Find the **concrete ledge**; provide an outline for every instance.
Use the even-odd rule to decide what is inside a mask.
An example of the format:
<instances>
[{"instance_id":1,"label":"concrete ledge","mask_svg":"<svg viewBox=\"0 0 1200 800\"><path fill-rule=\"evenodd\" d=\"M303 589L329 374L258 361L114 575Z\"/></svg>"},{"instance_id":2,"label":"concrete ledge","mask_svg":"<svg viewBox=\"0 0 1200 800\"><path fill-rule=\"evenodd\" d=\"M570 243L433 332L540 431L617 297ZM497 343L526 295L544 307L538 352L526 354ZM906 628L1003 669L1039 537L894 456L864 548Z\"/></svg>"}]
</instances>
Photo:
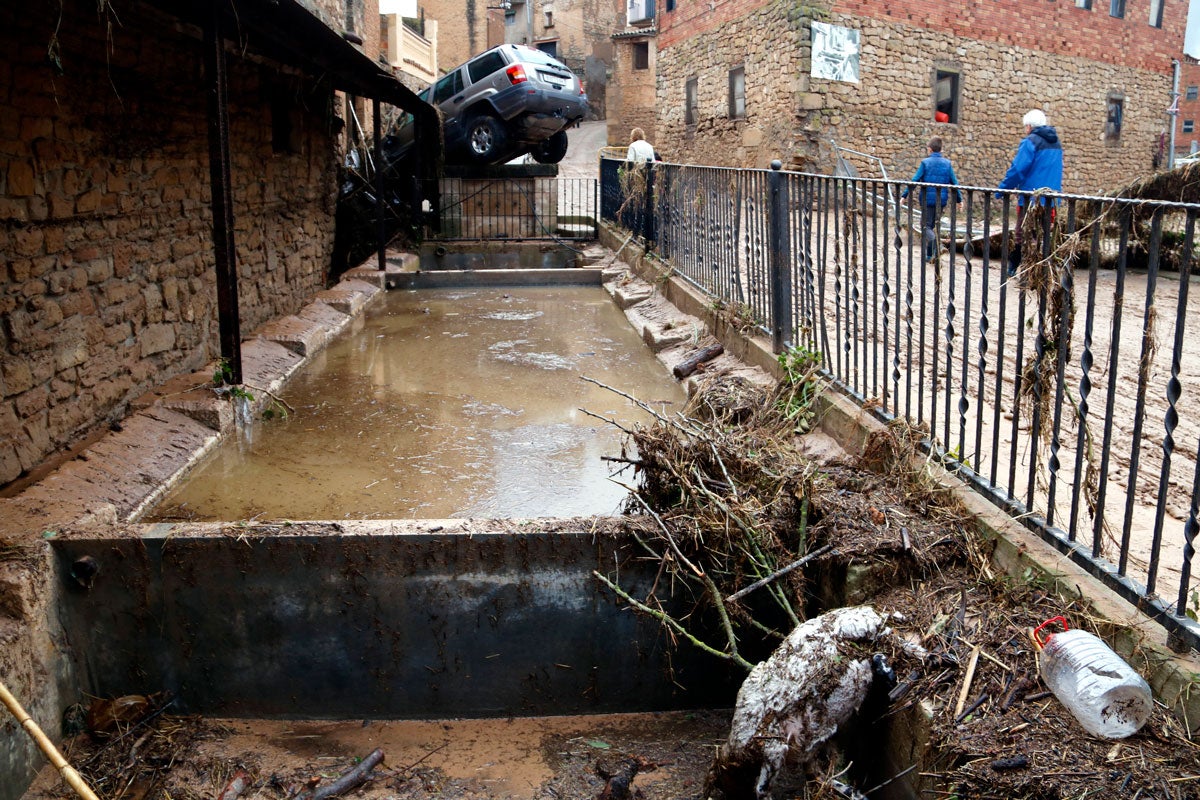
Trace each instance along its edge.
<instances>
[{"instance_id":1,"label":"concrete ledge","mask_svg":"<svg viewBox=\"0 0 1200 800\"><path fill-rule=\"evenodd\" d=\"M628 233L615 228L605 221L600 226L600 243L619 253L630 272L658 289L664 298L681 312L699 318L724 346L726 352L749 365L760 368L777 378L781 376L781 371L769 341L760 336L747 336L730 323L727 318L716 313L711 300L681 279L673 278L674 269L650 255L637 243L628 239Z\"/></svg>"},{"instance_id":2,"label":"concrete ledge","mask_svg":"<svg viewBox=\"0 0 1200 800\"><path fill-rule=\"evenodd\" d=\"M189 417L217 432L227 431L233 424L233 411L227 399L219 396L214 390L214 367L212 371L193 373L177 376L143 395L131 404L131 409L136 412L145 411L155 407L161 407Z\"/></svg>"},{"instance_id":3,"label":"concrete ledge","mask_svg":"<svg viewBox=\"0 0 1200 800\"><path fill-rule=\"evenodd\" d=\"M39 527L75 524L102 505L112 505L119 520L129 519L157 500L190 465L219 442L219 436L210 428L186 416L164 408L154 407L123 420L121 430L105 437L79 456L19 496L22 502L55 510L57 515L41 520Z\"/></svg>"},{"instance_id":4,"label":"concrete ledge","mask_svg":"<svg viewBox=\"0 0 1200 800\"><path fill-rule=\"evenodd\" d=\"M338 287L318 293L315 299L320 302L325 304L343 314L350 316L355 316L365 308L371 296L362 292L347 288L339 284ZM371 287L377 292L382 290L377 287Z\"/></svg>"},{"instance_id":5,"label":"concrete ledge","mask_svg":"<svg viewBox=\"0 0 1200 800\"><path fill-rule=\"evenodd\" d=\"M328 341L330 330L323 324L298 316L290 316L271 321L254 332L256 336L280 344L301 356L308 356L322 349Z\"/></svg>"},{"instance_id":6,"label":"concrete ledge","mask_svg":"<svg viewBox=\"0 0 1200 800\"><path fill-rule=\"evenodd\" d=\"M287 380L304 362L304 357L278 343L263 338L242 343L243 383L250 388L264 389L271 392L278 392Z\"/></svg>"},{"instance_id":7,"label":"concrete ledge","mask_svg":"<svg viewBox=\"0 0 1200 800\"><path fill-rule=\"evenodd\" d=\"M440 270L428 272L388 275L388 288L405 290L478 286L482 287L560 285L601 285L601 271L597 269L581 268L564 269L500 270Z\"/></svg>"}]
</instances>

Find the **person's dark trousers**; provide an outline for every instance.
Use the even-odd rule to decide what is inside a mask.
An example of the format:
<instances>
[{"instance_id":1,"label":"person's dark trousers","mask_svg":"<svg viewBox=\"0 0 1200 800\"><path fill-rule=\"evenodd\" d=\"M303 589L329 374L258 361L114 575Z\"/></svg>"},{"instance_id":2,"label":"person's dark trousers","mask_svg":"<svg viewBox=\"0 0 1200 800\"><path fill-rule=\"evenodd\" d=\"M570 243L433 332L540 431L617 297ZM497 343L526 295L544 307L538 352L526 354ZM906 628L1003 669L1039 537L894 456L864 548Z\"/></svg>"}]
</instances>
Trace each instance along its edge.
<instances>
[{"instance_id":1,"label":"person's dark trousers","mask_svg":"<svg viewBox=\"0 0 1200 800\"><path fill-rule=\"evenodd\" d=\"M922 210L921 226L923 233L923 255L926 262L934 261L937 254L937 227L939 223L943 207L935 205L923 205Z\"/></svg>"}]
</instances>

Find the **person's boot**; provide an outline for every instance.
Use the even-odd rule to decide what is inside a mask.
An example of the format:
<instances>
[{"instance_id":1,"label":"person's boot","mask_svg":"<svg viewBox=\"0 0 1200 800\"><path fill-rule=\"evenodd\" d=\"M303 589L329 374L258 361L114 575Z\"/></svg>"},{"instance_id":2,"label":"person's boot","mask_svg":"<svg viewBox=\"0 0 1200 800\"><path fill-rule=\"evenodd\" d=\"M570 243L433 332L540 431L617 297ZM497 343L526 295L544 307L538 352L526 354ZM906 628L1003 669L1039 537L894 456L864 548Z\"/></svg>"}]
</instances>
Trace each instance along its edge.
<instances>
[{"instance_id":1,"label":"person's boot","mask_svg":"<svg viewBox=\"0 0 1200 800\"><path fill-rule=\"evenodd\" d=\"M1007 270L1007 274L1010 278L1016 275L1021 261L1021 245L1017 244L1010 250Z\"/></svg>"}]
</instances>

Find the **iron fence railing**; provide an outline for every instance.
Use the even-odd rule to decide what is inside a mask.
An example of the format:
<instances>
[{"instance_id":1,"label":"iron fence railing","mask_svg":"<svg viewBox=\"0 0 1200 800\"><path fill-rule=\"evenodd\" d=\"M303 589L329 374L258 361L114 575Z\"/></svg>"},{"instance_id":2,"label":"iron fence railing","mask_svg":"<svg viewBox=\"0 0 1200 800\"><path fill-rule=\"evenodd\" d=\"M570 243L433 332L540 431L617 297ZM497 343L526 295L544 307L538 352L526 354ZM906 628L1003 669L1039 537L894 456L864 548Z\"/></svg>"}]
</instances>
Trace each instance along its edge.
<instances>
[{"instance_id":1,"label":"iron fence railing","mask_svg":"<svg viewBox=\"0 0 1200 800\"><path fill-rule=\"evenodd\" d=\"M440 239L584 240L596 239L598 235L598 181L594 178L566 178L553 175L505 175L490 177L444 177L439 180Z\"/></svg>"},{"instance_id":2,"label":"iron fence railing","mask_svg":"<svg viewBox=\"0 0 1200 800\"><path fill-rule=\"evenodd\" d=\"M1056 194L1028 196L982 187L961 187L961 200L934 210L932 235L922 234L923 188L896 181L662 164L637 167L606 159L601 167L601 215L644 239L680 275L771 338L777 353L794 346L819 352L829 380L885 420L903 420L924 434L928 449L990 499L1166 626L1178 647L1200 647L1200 592L1191 570L1200 512L1200 392L1184 390L1200 373L1200 332L1190 318L1198 205Z\"/></svg>"}]
</instances>

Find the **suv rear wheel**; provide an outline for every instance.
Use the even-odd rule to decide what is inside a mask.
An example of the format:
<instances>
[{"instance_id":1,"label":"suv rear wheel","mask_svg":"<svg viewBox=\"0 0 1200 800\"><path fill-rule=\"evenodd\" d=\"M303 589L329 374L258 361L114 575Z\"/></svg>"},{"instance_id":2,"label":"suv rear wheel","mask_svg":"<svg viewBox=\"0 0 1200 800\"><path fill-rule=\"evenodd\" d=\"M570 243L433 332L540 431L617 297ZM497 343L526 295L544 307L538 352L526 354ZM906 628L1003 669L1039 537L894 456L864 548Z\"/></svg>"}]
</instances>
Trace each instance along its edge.
<instances>
[{"instance_id":1,"label":"suv rear wheel","mask_svg":"<svg viewBox=\"0 0 1200 800\"><path fill-rule=\"evenodd\" d=\"M468 147L473 158L483 162L489 162L495 158L505 146L507 137L503 125L494 117L487 115L475 116L467 125L467 139Z\"/></svg>"},{"instance_id":2,"label":"suv rear wheel","mask_svg":"<svg viewBox=\"0 0 1200 800\"><path fill-rule=\"evenodd\" d=\"M548 164L556 164L562 161L568 150L568 138L565 131L559 131L541 143L531 151L531 155L537 163Z\"/></svg>"}]
</instances>

